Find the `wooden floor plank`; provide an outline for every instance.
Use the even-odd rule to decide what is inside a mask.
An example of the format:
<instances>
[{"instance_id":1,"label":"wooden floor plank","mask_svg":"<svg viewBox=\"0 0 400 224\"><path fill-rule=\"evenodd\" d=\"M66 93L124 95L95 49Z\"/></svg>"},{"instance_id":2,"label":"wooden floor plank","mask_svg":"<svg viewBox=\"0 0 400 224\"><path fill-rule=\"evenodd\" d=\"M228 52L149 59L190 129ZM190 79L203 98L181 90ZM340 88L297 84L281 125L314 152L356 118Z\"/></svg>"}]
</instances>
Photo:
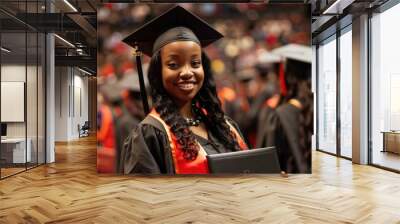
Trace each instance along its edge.
<instances>
[{"instance_id":1,"label":"wooden floor plank","mask_svg":"<svg viewBox=\"0 0 400 224\"><path fill-rule=\"evenodd\" d=\"M0 223L212 223L400 223L400 175L373 167L353 164L349 161L338 158L319 152L313 152L313 175L292 175L287 178L276 175L236 175L212 177L155 177L103 175L96 174L96 140L93 136L68 143L57 143L56 148L56 163L42 166L0 181Z\"/></svg>"}]
</instances>

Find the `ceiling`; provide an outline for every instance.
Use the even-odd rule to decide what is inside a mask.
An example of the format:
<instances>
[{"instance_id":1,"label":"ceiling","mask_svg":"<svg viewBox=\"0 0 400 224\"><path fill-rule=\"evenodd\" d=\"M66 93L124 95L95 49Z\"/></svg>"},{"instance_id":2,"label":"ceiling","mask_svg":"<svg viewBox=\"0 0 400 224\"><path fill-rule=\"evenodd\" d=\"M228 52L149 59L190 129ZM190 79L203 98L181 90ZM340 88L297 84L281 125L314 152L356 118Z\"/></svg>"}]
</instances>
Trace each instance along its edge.
<instances>
[{"instance_id":1,"label":"ceiling","mask_svg":"<svg viewBox=\"0 0 400 224\"><path fill-rule=\"evenodd\" d=\"M63 0L47 0L47 7L45 0L0 0L0 22L2 33L2 46L12 50L7 56L7 60L15 62L23 60L27 54L29 59L36 55L37 47L36 41L30 40L34 37L29 32L39 33L48 32L54 33L76 46L74 49L59 38L55 38L55 43L56 65L80 66L96 72L96 61L97 55L96 47L97 43L96 38L97 15L96 8L102 1L86 0L68 0L67 2ZM28 46L25 51L26 42L26 35L28 42ZM71 8L67 3L72 4ZM27 32L27 35L20 34Z\"/></svg>"},{"instance_id":2,"label":"ceiling","mask_svg":"<svg viewBox=\"0 0 400 224\"><path fill-rule=\"evenodd\" d=\"M311 4L312 12L312 34L313 44L316 44L323 40L332 35L339 29L339 30L345 27L351 23L353 18L365 13L369 11L373 11L377 8L389 1L387 0L320 0L308 0L307 2Z\"/></svg>"}]
</instances>

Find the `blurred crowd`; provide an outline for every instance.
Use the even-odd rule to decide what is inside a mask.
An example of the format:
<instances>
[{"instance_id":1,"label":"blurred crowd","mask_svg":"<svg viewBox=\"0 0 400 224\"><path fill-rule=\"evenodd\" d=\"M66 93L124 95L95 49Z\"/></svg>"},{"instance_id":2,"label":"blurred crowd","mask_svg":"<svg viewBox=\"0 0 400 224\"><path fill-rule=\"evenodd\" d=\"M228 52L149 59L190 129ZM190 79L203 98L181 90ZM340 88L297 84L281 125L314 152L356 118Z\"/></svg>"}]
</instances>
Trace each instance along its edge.
<instances>
[{"instance_id":1,"label":"blurred crowd","mask_svg":"<svg viewBox=\"0 0 400 224\"><path fill-rule=\"evenodd\" d=\"M223 34L224 38L206 48L206 52L210 58L213 72L217 85L218 96L227 115L238 123L248 143L254 148L260 146L257 142L257 124L260 118L259 110L266 106L272 108L277 107L282 100L282 78L280 74L283 70L283 65L280 58L269 53L275 49L290 44L310 45L310 19L307 8L296 5L250 4L200 4L186 3L181 5L206 21ZM98 9L98 140L100 148L114 148L99 156L105 156L100 161L107 161L107 158L115 158L113 163L98 164L99 171L107 172L111 169L119 166L119 150L123 144L123 140L129 133L144 117L141 101L134 54L136 50L121 42L125 37L148 21L170 8L171 4L137 4L109 3ZM143 56L142 61L145 77L150 58Z\"/></svg>"},{"instance_id":2,"label":"blurred crowd","mask_svg":"<svg viewBox=\"0 0 400 224\"><path fill-rule=\"evenodd\" d=\"M222 40L206 49L208 55L213 61L213 68L217 75L225 75L232 78L238 70L244 69L244 67L254 67L260 55L275 48L291 43L310 45L310 23L304 9L295 5L285 5L284 7L276 5L256 4L197 4L187 3L182 5L205 20L225 36ZM121 42L122 39L148 21L171 7L171 4L154 4L150 5L115 3L109 3L100 8L98 12L98 39L99 45L98 63L101 78L111 75L120 76L124 71L135 67L132 63L133 59L132 50L126 45ZM145 63L149 61L146 57Z\"/></svg>"}]
</instances>

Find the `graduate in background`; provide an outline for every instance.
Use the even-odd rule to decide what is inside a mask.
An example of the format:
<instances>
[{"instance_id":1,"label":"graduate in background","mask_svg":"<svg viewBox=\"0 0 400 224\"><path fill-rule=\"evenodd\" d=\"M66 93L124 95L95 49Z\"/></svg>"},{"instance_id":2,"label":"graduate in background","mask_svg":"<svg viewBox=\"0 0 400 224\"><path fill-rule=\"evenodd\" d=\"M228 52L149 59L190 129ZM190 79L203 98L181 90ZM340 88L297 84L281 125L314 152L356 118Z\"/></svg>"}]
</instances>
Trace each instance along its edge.
<instances>
[{"instance_id":1,"label":"graduate in background","mask_svg":"<svg viewBox=\"0 0 400 224\"><path fill-rule=\"evenodd\" d=\"M137 127L140 122L145 118L143 107L141 100L140 87L137 73L129 73L124 75L124 76L119 82L123 91L122 92L122 101L120 107L121 112L116 118L115 122L116 136L116 140L118 143L118 149L116 157L117 172L122 173L124 164L120 159L125 157L123 147L124 142L129 135L132 130ZM145 79L145 86L147 90L149 80Z\"/></svg>"},{"instance_id":2,"label":"graduate in background","mask_svg":"<svg viewBox=\"0 0 400 224\"><path fill-rule=\"evenodd\" d=\"M227 113L238 125L240 127L243 134L246 142L252 147L254 147L253 142L251 141L254 134L254 128L255 126L251 119L249 119L249 113L252 100L251 94L251 87L255 87L250 85L256 75L255 69L247 68L246 69L242 69L236 72L235 77L236 75L236 83L235 87L236 93L236 98L228 105L227 109Z\"/></svg>"},{"instance_id":3,"label":"graduate in background","mask_svg":"<svg viewBox=\"0 0 400 224\"><path fill-rule=\"evenodd\" d=\"M116 123L116 116L117 118L116 108L119 108L121 101L120 86L118 82L114 81L101 85L99 89L99 93L103 100L98 106L99 106L97 114L97 171L100 173L113 173L117 171L118 164L116 160L118 153L118 148L122 147L119 143L120 141L116 138L117 134Z\"/></svg>"},{"instance_id":4,"label":"graduate in background","mask_svg":"<svg viewBox=\"0 0 400 224\"><path fill-rule=\"evenodd\" d=\"M209 174L206 155L247 149L237 125L223 113L220 102L217 97L216 87L210 67L210 61L202 48L221 38L221 34L212 28L206 23L180 6L176 6L160 16L146 24L129 36L124 41L133 46L137 45L139 50L152 57L149 67L148 76L152 91L153 109L130 135L125 143L124 156L121 160L124 164L124 173L166 174Z\"/></svg>"},{"instance_id":5,"label":"graduate in background","mask_svg":"<svg viewBox=\"0 0 400 224\"><path fill-rule=\"evenodd\" d=\"M252 148L255 148L259 131L264 127L264 123L260 121L260 110L265 107L276 108L280 98L279 93L279 86L277 82L277 74L276 69L281 61L280 57L269 52L263 52L258 55L253 75L249 76L249 81L254 83L248 88L252 88L254 92L253 94L245 94L246 99L247 99L247 95L253 95L252 100L244 101L248 104L241 104L248 107L236 107L236 112L232 117L239 125ZM246 76L241 75L246 79Z\"/></svg>"},{"instance_id":6,"label":"graduate in background","mask_svg":"<svg viewBox=\"0 0 400 224\"><path fill-rule=\"evenodd\" d=\"M268 107L261 109L260 114L263 120L258 120L262 127L258 130L257 147L276 146L282 170L287 173L311 173L311 138L313 131L313 95L311 91L311 47L294 44L291 44L274 50L272 53L279 55L286 59L286 66L284 72L282 71L280 75L281 87L281 99L277 108L275 109Z\"/></svg>"},{"instance_id":7,"label":"graduate in background","mask_svg":"<svg viewBox=\"0 0 400 224\"><path fill-rule=\"evenodd\" d=\"M129 73L122 76L121 80L115 80L102 85L99 90L105 101L99 105L98 116L98 123L97 138L98 142L97 161L97 168L99 173L110 173L121 172L123 169L123 164L120 163L121 154L123 151L123 143L130 133L144 118L143 107L140 100L140 89L138 81L137 74ZM148 81L146 83L148 87Z\"/></svg>"}]
</instances>

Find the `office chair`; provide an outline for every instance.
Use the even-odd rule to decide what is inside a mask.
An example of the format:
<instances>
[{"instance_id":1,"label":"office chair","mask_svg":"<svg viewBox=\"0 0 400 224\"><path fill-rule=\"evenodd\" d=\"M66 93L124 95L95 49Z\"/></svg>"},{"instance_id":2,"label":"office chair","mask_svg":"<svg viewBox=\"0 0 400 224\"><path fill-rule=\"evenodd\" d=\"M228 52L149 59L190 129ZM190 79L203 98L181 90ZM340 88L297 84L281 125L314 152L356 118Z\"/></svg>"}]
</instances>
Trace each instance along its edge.
<instances>
[{"instance_id":1,"label":"office chair","mask_svg":"<svg viewBox=\"0 0 400 224\"><path fill-rule=\"evenodd\" d=\"M89 133L90 128L89 121L85 121L84 126L83 124L81 128L79 124L78 126L79 134L79 138L82 137L86 137L90 134Z\"/></svg>"}]
</instances>

